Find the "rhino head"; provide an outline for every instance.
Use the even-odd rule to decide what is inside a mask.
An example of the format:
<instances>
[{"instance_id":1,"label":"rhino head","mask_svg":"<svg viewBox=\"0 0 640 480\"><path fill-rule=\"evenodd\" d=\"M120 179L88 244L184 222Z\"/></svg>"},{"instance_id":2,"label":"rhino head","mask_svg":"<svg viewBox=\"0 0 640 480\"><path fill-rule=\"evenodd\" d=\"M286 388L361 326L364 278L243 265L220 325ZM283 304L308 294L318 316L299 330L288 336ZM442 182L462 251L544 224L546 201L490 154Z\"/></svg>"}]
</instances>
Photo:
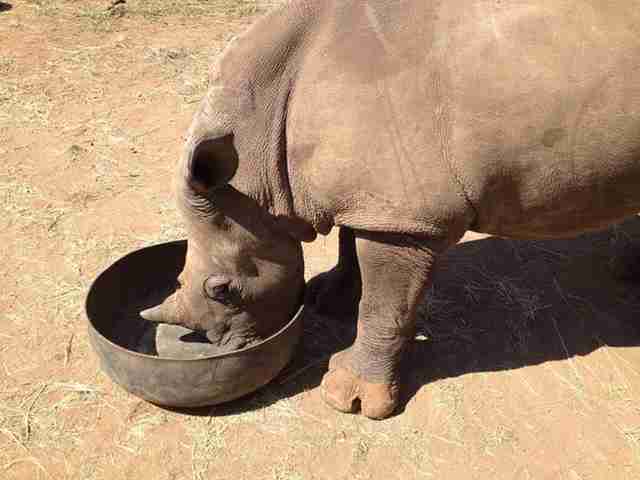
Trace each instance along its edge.
<instances>
[{"instance_id":1,"label":"rhino head","mask_svg":"<svg viewBox=\"0 0 640 480\"><path fill-rule=\"evenodd\" d=\"M284 198L283 192L274 195L274 190L281 188L270 181L279 177L277 154L264 147L264 134L255 131L250 124L235 124L226 98L231 97L224 89L213 88L202 103L190 129L184 154L178 165L174 187L178 207L185 222L188 238L185 266L178 278L178 289L160 305L142 311L139 315L150 321L180 325L205 333L208 339L225 351L237 349L274 333L290 319L300 305L304 289L304 266L300 239L288 226L291 222L283 221L290 215L282 215L273 198Z\"/></svg>"},{"instance_id":2,"label":"rhino head","mask_svg":"<svg viewBox=\"0 0 640 480\"><path fill-rule=\"evenodd\" d=\"M319 230L315 223L316 215L301 211L308 202L292 192L286 148L286 122L288 106L297 64L297 54L305 29L298 9L284 9L266 16L230 44L210 71L209 89L195 115L187 136L186 147L176 170L174 187L177 203L187 226L188 243L185 267L179 277L179 289L160 305L140 312L148 320L177 324L205 332L212 342L228 349L234 349L273 333L288 321L300 305L304 291L304 267L301 242L314 240Z\"/></svg>"}]
</instances>

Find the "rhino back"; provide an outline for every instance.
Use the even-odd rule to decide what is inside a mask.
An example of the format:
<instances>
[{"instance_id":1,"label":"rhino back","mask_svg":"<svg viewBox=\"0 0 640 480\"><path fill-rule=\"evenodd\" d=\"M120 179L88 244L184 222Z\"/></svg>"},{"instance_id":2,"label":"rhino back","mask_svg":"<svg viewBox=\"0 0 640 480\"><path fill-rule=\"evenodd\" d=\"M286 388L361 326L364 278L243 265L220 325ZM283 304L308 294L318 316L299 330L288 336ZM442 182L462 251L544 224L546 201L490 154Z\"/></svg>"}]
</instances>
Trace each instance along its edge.
<instances>
[{"instance_id":1,"label":"rhino back","mask_svg":"<svg viewBox=\"0 0 640 480\"><path fill-rule=\"evenodd\" d=\"M300 63L287 118L287 147L294 190L338 224L374 229L457 236L465 228L518 237L548 237L568 235L604 225L640 209L640 117L640 21L640 2L548 1L500 3L460 0L426 2L408 1L337 2L327 9Z\"/></svg>"},{"instance_id":2,"label":"rhino back","mask_svg":"<svg viewBox=\"0 0 640 480\"><path fill-rule=\"evenodd\" d=\"M316 33L302 59L290 102L287 123L287 150L293 190L302 193L306 203L300 210L311 204L328 223L375 231L390 231L444 237L464 231L473 215L446 157L449 132L445 113L441 109L445 87L440 76L442 72L434 62L427 60L434 41L433 17L438 11L429 1L374 2L329 2Z\"/></svg>"},{"instance_id":3,"label":"rhino back","mask_svg":"<svg viewBox=\"0 0 640 480\"><path fill-rule=\"evenodd\" d=\"M537 2L517 5L491 17L486 35L464 49L461 36L453 40L452 84L455 97L454 158L467 192L478 211L476 230L515 237L559 237L599 228L640 210L640 43L640 2L597 2L573 1L555 3Z\"/></svg>"}]
</instances>

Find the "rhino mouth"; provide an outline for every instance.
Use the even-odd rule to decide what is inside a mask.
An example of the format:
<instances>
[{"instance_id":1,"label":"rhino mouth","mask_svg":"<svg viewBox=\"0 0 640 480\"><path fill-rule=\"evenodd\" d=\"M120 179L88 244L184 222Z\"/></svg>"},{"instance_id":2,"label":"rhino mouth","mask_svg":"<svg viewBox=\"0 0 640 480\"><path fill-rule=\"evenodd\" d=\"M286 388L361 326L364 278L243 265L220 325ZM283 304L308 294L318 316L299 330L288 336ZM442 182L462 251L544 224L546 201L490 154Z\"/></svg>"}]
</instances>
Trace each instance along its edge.
<instances>
[{"instance_id":1,"label":"rhino mouth","mask_svg":"<svg viewBox=\"0 0 640 480\"><path fill-rule=\"evenodd\" d=\"M181 342L188 343L206 343L211 344L210 340L207 338L205 330L193 330L192 332L186 333L179 338Z\"/></svg>"}]
</instances>

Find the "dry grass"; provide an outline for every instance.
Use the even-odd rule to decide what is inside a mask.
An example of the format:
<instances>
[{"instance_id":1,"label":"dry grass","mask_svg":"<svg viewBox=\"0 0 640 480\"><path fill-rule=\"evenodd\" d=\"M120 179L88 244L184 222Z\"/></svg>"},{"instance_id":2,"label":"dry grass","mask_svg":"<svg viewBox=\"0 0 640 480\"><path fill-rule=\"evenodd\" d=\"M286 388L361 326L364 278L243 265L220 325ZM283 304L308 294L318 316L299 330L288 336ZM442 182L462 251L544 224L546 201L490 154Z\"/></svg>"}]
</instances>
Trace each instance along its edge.
<instances>
[{"instance_id":1,"label":"dry grass","mask_svg":"<svg viewBox=\"0 0 640 480\"><path fill-rule=\"evenodd\" d=\"M130 2L130 8L126 10L133 15L140 15L146 18L154 18L170 16L178 16L183 18L208 16L213 17L220 17L226 19L254 15L263 11L266 6L264 2L257 0L188 0L176 3L165 2L160 0L154 1L134 1Z\"/></svg>"},{"instance_id":2,"label":"dry grass","mask_svg":"<svg viewBox=\"0 0 640 480\"><path fill-rule=\"evenodd\" d=\"M79 3L72 0L25 0L24 4L32 9L33 15L61 18L68 20L79 18L102 30L110 30L121 19L131 17L141 17L147 20L154 20L159 21L167 17L174 17L183 21L187 21L195 17L201 17L224 19L231 19L256 15L273 6L281 4L281 1L257 0L186 0L179 2L169 2L161 0L129 0L121 5L111 1L93 0Z\"/></svg>"},{"instance_id":3,"label":"dry grass","mask_svg":"<svg viewBox=\"0 0 640 480\"><path fill-rule=\"evenodd\" d=\"M455 255L448 260L421 308L416 359L408 379L416 385L402 414L382 423L329 411L318 398L317 386L329 354L354 332L352 327L312 317L305 325L305 347L297 362L276 382L248 398L191 415L161 409L127 394L101 372L86 336L83 302L89 284L101 269L135 247L185 237L168 186L174 160L195 105L206 89L208 65L255 11L269 7L268 2L128 0L122 14L108 11L109 2L41 1L15 2L13 11L0 13L0 36L11 43L0 55L0 243L2 249L0 303L0 479L78 479L149 478L167 480L234 478L284 479L319 478L515 478L621 478L637 478L640 471L639 425L640 359L623 335L640 308L636 289L597 280L598 268L572 271L576 264L597 263L596 250L614 250L637 236L631 228L619 227L604 236L566 244L505 242ZM309 275L328 269L336 259L334 236L306 246ZM558 472L545 470L545 463L558 465Z\"/></svg>"},{"instance_id":4,"label":"dry grass","mask_svg":"<svg viewBox=\"0 0 640 480\"><path fill-rule=\"evenodd\" d=\"M52 99L50 95L40 89L37 84L30 83L33 79L14 80L10 80L4 75L5 80L0 81L0 125L16 124L18 125L31 124L35 123L47 127L51 111Z\"/></svg>"}]
</instances>

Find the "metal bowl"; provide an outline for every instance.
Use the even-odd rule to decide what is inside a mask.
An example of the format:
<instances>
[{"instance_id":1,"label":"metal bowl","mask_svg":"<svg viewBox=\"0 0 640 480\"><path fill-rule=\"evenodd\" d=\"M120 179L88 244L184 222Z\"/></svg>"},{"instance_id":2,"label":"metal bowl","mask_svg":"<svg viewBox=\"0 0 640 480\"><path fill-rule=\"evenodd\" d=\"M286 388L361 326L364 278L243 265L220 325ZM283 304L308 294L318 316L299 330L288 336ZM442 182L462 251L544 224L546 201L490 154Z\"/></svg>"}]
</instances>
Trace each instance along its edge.
<instances>
[{"instance_id":1,"label":"metal bowl","mask_svg":"<svg viewBox=\"0 0 640 480\"><path fill-rule=\"evenodd\" d=\"M183 240L156 245L135 251L121 258L99 275L90 288L86 302L86 310L90 342L100 360L101 367L111 379L131 393L156 404L173 407L194 407L217 404L238 398L256 390L271 381L288 363L302 334L302 307L282 329L260 343L238 350L221 354L190 358L162 357L142 339L155 338L156 325L141 318L137 312L157 303L175 290L177 277L184 267L187 243Z\"/></svg>"}]
</instances>

